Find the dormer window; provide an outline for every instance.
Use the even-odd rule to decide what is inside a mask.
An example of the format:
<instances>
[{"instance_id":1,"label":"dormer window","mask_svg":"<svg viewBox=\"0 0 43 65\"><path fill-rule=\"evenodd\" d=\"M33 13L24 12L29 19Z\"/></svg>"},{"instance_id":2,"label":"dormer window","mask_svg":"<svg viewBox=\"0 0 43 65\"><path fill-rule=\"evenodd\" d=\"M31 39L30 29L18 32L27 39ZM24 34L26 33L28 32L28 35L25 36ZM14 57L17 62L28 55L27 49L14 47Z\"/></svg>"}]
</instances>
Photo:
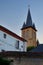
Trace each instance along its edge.
<instances>
[{"instance_id":1,"label":"dormer window","mask_svg":"<svg viewBox=\"0 0 43 65\"><path fill-rule=\"evenodd\" d=\"M6 34L4 32L4 37L6 40Z\"/></svg>"}]
</instances>

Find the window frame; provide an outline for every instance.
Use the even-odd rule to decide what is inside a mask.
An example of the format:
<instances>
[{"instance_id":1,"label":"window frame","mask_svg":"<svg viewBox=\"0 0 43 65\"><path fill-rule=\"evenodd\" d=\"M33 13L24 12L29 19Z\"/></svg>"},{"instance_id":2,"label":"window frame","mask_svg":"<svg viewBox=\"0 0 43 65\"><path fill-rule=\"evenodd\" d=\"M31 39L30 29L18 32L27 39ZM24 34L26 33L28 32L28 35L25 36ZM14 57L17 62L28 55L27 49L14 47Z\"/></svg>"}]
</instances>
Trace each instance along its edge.
<instances>
[{"instance_id":1,"label":"window frame","mask_svg":"<svg viewBox=\"0 0 43 65\"><path fill-rule=\"evenodd\" d=\"M3 37L5 40L6 38L6 34L4 32Z\"/></svg>"},{"instance_id":2,"label":"window frame","mask_svg":"<svg viewBox=\"0 0 43 65\"><path fill-rule=\"evenodd\" d=\"M16 40L16 47L15 45L16 49L19 49L19 40Z\"/></svg>"}]
</instances>

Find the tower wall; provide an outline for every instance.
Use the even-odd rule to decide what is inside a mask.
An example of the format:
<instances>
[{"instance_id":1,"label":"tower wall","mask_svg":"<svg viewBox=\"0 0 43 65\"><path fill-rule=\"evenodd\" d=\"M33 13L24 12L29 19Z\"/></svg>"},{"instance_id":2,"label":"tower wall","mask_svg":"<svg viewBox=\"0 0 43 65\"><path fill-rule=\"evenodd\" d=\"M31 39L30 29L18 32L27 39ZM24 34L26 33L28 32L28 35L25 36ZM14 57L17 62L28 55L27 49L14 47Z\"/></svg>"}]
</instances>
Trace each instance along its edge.
<instances>
[{"instance_id":1,"label":"tower wall","mask_svg":"<svg viewBox=\"0 0 43 65\"><path fill-rule=\"evenodd\" d=\"M27 16L26 23L24 23L21 30L22 30L22 37L27 40L27 46L37 46L36 41L36 30L37 32L35 25L32 21L30 10L29 8Z\"/></svg>"},{"instance_id":2,"label":"tower wall","mask_svg":"<svg viewBox=\"0 0 43 65\"><path fill-rule=\"evenodd\" d=\"M27 46L35 46L36 47L37 46L36 41L36 31L32 28L31 27L29 28L23 29L22 32L22 37L27 40Z\"/></svg>"}]
</instances>

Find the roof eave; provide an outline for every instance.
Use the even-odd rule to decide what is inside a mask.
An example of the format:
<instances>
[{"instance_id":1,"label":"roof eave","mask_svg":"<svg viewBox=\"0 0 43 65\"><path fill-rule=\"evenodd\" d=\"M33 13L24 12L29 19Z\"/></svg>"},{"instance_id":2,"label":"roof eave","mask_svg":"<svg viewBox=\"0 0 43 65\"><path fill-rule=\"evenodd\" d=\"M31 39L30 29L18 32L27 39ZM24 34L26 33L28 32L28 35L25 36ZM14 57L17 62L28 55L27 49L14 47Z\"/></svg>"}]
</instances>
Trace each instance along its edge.
<instances>
[{"instance_id":1,"label":"roof eave","mask_svg":"<svg viewBox=\"0 0 43 65\"><path fill-rule=\"evenodd\" d=\"M8 34L22 41L26 41L26 40L16 34L4 27L0 25L0 30L7 33Z\"/></svg>"},{"instance_id":2,"label":"roof eave","mask_svg":"<svg viewBox=\"0 0 43 65\"><path fill-rule=\"evenodd\" d=\"M33 27L29 26L30 27L21 28L21 30L29 28L32 28L36 31L38 30L33 28Z\"/></svg>"}]
</instances>

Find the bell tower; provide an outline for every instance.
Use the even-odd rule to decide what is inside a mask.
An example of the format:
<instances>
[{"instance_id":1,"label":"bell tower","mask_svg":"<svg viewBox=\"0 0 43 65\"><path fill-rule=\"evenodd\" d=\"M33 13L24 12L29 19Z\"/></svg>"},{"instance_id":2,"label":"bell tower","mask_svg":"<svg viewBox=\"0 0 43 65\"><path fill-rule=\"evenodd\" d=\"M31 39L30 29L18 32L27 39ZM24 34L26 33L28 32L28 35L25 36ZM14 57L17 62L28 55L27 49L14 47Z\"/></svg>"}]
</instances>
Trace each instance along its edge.
<instances>
[{"instance_id":1,"label":"bell tower","mask_svg":"<svg viewBox=\"0 0 43 65\"><path fill-rule=\"evenodd\" d=\"M27 19L26 20L26 24L25 21L21 29L22 34L22 38L26 39L27 41L27 48L28 46L32 46L36 47L37 46L36 39L36 30L37 32L35 25L32 21L30 10L29 8L28 10Z\"/></svg>"}]
</instances>

